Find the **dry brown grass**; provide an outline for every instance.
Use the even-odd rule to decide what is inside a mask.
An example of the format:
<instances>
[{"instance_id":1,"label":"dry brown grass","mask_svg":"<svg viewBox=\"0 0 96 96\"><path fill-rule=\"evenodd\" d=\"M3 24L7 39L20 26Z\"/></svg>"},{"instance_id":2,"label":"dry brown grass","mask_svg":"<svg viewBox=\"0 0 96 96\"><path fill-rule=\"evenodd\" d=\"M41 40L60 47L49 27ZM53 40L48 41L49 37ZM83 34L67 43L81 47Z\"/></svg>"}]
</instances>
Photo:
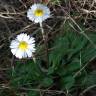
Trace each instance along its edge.
<instances>
[{"instance_id":1,"label":"dry brown grass","mask_svg":"<svg viewBox=\"0 0 96 96\"><path fill-rule=\"evenodd\" d=\"M7 70L11 67L13 68L14 57L12 55L9 48L10 43L11 39L12 39L18 34L22 32L27 32L27 33L36 37L36 41L38 44L38 45L43 43L41 34L38 34L38 31L40 31L39 25L37 24L32 23L34 22L29 21L27 17L26 16L27 9L36 1L41 1L39 0L0 0L0 82L1 84L5 84L8 83L7 77L6 74L6 70ZM84 30L92 31L96 32L96 0L60 0L62 1L58 3L54 3L50 0L51 1L47 2L51 10L53 15L49 20L49 21L44 22L44 26L45 30L50 37L49 36L48 40L52 40L56 34L60 31L60 29L66 20L71 20L74 24L77 27L75 28L74 26L70 24L74 29L78 31L83 35L96 47L94 44L86 34L83 34L82 33L83 30L78 23L79 20L83 21L81 22L83 26L86 26L86 29ZM49 49L47 50L51 50L53 49ZM76 29L77 28L78 28L78 30ZM43 53L44 55L44 52Z\"/></svg>"}]
</instances>

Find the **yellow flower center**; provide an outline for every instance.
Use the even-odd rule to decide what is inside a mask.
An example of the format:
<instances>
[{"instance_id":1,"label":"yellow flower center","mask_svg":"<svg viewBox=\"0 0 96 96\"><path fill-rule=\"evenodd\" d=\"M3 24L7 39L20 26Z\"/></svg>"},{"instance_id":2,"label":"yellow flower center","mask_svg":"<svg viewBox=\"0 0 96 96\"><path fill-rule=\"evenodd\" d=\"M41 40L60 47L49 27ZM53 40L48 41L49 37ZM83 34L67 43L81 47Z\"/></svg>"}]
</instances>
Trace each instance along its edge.
<instances>
[{"instance_id":1,"label":"yellow flower center","mask_svg":"<svg viewBox=\"0 0 96 96\"><path fill-rule=\"evenodd\" d=\"M43 10L41 9L37 9L37 11L36 9L34 13L35 15L36 16L42 16L43 14Z\"/></svg>"},{"instance_id":2,"label":"yellow flower center","mask_svg":"<svg viewBox=\"0 0 96 96\"><path fill-rule=\"evenodd\" d=\"M24 41L21 41L18 47L20 47L18 48L24 51L28 48L28 44Z\"/></svg>"}]
</instances>

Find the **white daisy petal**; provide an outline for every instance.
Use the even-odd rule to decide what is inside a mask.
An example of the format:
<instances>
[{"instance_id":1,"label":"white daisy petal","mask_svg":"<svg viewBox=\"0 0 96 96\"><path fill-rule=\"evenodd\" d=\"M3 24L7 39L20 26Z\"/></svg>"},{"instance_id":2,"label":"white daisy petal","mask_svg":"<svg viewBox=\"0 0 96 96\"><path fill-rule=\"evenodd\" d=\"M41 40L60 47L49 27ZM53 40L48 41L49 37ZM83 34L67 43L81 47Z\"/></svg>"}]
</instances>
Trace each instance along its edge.
<instances>
[{"instance_id":1,"label":"white daisy petal","mask_svg":"<svg viewBox=\"0 0 96 96\"><path fill-rule=\"evenodd\" d=\"M36 45L32 44L28 46L29 50L32 50L30 51L35 52L36 51L35 46Z\"/></svg>"},{"instance_id":2,"label":"white daisy petal","mask_svg":"<svg viewBox=\"0 0 96 96\"><path fill-rule=\"evenodd\" d=\"M26 58L28 56L26 52L24 52L23 58Z\"/></svg>"},{"instance_id":3,"label":"white daisy petal","mask_svg":"<svg viewBox=\"0 0 96 96\"><path fill-rule=\"evenodd\" d=\"M27 12L27 16L29 19L30 20L35 22L36 23L40 23L44 21L45 20L50 17L50 12L49 8L45 5L41 4L34 4L34 6L33 4Z\"/></svg>"},{"instance_id":4,"label":"white daisy petal","mask_svg":"<svg viewBox=\"0 0 96 96\"><path fill-rule=\"evenodd\" d=\"M23 38L23 42L24 41L28 42L30 37L29 35L25 34Z\"/></svg>"},{"instance_id":5,"label":"white daisy petal","mask_svg":"<svg viewBox=\"0 0 96 96\"><path fill-rule=\"evenodd\" d=\"M32 54L31 50L26 50L26 52L29 58L30 56L31 58Z\"/></svg>"},{"instance_id":6,"label":"white daisy petal","mask_svg":"<svg viewBox=\"0 0 96 96\"><path fill-rule=\"evenodd\" d=\"M19 44L19 42L15 40L12 40L11 43L10 48L13 49L15 48L16 49Z\"/></svg>"},{"instance_id":7,"label":"white daisy petal","mask_svg":"<svg viewBox=\"0 0 96 96\"><path fill-rule=\"evenodd\" d=\"M31 37L28 42L28 44L32 44L33 43L34 45L35 41L33 37Z\"/></svg>"},{"instance_id":8,"label":"white daisy petal","mask_svg":"<svg viewBox=\"0 0 96 96\"><path fill-rule=\"evenodd\" d=\"M23 38L25 34L23 33L19 34L21 35L17 35L17 39L18 41L22 41Z\"/></svg>"},{"instance_id":9,"label":"white daisy petal","mask_svg":"<svg viewBox=\"0 0 96 96\"><path fill-rule=\"evenodd\" d=\"M18 34L15 40L12 40L11 44L10 45L11 50L12 54L16 56L17 58L21 59L22 58L31 57L33 52L35 52L36 48L35 50L35 39L34 38L29 36L29 35L23 33L19 35ZM21 37L21 38L20 39L20 37Z\"/></svg>"},{"instance_id":10,"label":"white daisy petal","mask_svg":"<svg viewBox=\"0 0 96 96\"><path fill-rule=\"evenodd\" d=\"M14 55L15 55L18 49L14 48L16 49L11 49L11 51L13 54Z\"/></svg>"},{"instance_id":11,"label":"white daisy petal","mask_svg":"<svg viewBox=\"0 0 96 96\"><path fill-rule=\"evenodd\" d=\"M20 43L18 41L14 40L12 40L11 43L10 47L12 46L16 46Z\"/></svg>"},{"instance_id":12,"label":"white daisy petal","mask_svg":"<svg viewBox=\"0 0 96 96\"><path fill-rule=\"evenodd\" d=\"M23 57L23 51L22 51L19 49L18 49L15 56L20 59Z\"/></svg>"}]
</instances>

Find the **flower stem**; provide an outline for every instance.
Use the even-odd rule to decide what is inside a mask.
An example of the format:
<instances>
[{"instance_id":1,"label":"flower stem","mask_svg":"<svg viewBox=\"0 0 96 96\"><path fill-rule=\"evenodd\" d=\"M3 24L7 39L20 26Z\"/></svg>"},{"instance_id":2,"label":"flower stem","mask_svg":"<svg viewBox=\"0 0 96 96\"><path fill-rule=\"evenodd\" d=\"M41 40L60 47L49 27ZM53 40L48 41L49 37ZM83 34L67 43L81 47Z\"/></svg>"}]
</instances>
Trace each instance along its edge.
<instances>
[{"instance_id":1,"label":"flower stem","mask_svg":"<svg viewBox=\"0 0 96 96\"><path fill-rule=\"evenodd\" d=\"M44 31L44 29L42 23L41 21L40 26L42 34L45 47L46 53L46 65L47 69L49 65L49 60L48 51L48 47L47 36Z\"/></svg>"},{"instance_id":2,"label":"flower stem","mask_svg":"<svg viewBox=\"0 0 96 96\"><path fill-rule=\"evenodd\" d=\"M43 39L45 42L46 37L44 31L42 23L40 23L41 32L42 32Z\"/></svg>"}]
</instances>

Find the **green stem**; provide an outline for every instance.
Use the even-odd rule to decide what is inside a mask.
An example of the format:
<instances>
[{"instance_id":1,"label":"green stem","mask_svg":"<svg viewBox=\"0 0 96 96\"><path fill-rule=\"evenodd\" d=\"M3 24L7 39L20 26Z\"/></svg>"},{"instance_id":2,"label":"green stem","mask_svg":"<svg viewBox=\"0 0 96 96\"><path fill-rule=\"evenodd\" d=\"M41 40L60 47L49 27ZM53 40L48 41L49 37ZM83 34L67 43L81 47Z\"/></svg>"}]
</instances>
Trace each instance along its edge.
<instances>
[{"instance_id":1,"label":"green stem","mask_svg":"<svg viewBox=\"0 0 96 96\"><path fill-rule=\"evenodd\" d=\"M42 34L45 47L46 53L46 65L47 69L49 65L49 60L48 51L48 47L47 36L44 31L43 26L41 21L40 26Z\"/></svg>"}]
</instances>

